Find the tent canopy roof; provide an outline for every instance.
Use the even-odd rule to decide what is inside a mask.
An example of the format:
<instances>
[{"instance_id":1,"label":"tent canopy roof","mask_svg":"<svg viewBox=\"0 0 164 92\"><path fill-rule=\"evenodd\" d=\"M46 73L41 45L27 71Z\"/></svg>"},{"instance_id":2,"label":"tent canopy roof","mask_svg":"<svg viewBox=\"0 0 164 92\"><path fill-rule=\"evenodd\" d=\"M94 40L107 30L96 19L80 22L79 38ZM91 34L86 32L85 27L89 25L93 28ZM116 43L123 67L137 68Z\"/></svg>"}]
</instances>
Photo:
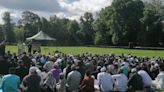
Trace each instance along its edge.
<instances>
[{"instance_id":1,"label":"tent canopy roof","mask_svg":"<svg viewBox=\"0 0 164 92\"><path fill-rule=\"evenodd\" d=\"M53 41L57 40L49 36L42 31L41 31L39 32L33 36L31 37L26 38L26 41L36 40L40 41L43 40L51 41Z\"/></svg>"}]
</instances>

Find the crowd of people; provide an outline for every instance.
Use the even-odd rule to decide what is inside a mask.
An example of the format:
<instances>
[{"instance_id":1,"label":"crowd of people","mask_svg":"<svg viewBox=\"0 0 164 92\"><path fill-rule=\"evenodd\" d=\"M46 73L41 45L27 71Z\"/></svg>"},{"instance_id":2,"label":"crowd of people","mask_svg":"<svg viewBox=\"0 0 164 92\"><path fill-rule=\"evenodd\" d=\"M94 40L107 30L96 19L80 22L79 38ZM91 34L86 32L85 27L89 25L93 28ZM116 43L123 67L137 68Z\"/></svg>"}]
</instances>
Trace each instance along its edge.
<instances>
[{"instance_id":1,"label":"crowd of people","mask_svg":"<svg viewBox=\"0 0 164 92\"><path fill-rule=\"evenodd\" d=\"M112 91L121 92L134 92L138 91L149 92L153 92L156 90L164 90L164 59L159 57L147 58L149 57L139 57L130 55L126 55L122 54L122 55L109 54L99 55L87 53L80 55L70 55L59 52L50 53L47 55L43 55L37 52L33 54L25 52L19 55L17 55L8 51L4 56L0 56L0 74L2 77L0 85L1 85L0 89L4 92L114 92Z\"/></svg>"}]
</instances>

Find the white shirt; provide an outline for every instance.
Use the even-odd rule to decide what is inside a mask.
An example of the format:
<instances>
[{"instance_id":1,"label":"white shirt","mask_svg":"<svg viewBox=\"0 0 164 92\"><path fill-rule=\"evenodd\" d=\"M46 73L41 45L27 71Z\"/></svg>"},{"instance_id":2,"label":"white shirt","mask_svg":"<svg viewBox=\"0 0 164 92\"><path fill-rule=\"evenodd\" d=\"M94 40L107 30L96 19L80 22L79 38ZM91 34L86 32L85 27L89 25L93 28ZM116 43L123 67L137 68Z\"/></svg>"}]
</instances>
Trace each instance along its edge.
<instances>
[{"instance_id":1,"label":"white shirt","mask_svg":"<svg viewBox=\"0 0 164 92\"><path fill-rule=\"evenodd\" d=\"M156 88L162 90L164 90L164 71L163 71L159 73L155 80L156 84Z\"/></svg>"},{"instance_id":2,"label":"white shirt","mask_svg":"<svg viewBox=\"0 0 164 92\"><path fill-rule=\"evenodd\" d=\"M72 70L69 74L68 72L67 81L66 87L67 86L69 90L69 91L74 92L72 91L78 90L80 83L81 79L81 75L80 72L79 72L75 70L73 72Z\"/></svg>"},{"instance_id":3,"label":"white shirt","mask_svg":"<svg viewBox=\"0 0 164 92\"><path fill-rule=\"evenodd\" d=\"M105 91L103 92L109 91L113 91L113 87L114 81L110 74L105 72L100 72L99 74L98 72L97 79L98 83L100 86L102 92Z\"/></svg>"},{"instance_id":4,"label":"white shirt","mask_svg":"<svg viewBox=\"0 0 164 92\"><path fill-rule=\"evenodd\" d=\"M117 91L125 92L127 90L127 86L128 80L127 76L125 76L122 72L121 74L117 74L112 76L115 81L116 92Z\"/></svg>"},{"instance_id":5,"label":"white shirt","mask_svg":"<svg viewBox=\"0 0 164 92\"><path fill-rule=\"evenodd\" d=\"M138 74L141 76L145 87L151 86L152 84L152 79L151 78L146 71L142 70L141 70L137 72L139 73Z\"/></svg>"}]
</instances>

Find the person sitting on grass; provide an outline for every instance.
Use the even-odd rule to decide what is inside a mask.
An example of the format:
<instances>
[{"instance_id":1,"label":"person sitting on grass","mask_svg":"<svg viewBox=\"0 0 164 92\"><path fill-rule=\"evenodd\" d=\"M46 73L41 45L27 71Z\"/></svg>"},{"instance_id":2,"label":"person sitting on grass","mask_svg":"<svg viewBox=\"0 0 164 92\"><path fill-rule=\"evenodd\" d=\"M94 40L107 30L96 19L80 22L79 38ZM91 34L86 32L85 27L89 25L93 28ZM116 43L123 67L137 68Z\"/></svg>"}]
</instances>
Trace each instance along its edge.
<instances>
[{"instance_id":1,"label":"person sitting on grass","mask_svg":"<svg viewBox=\"0 0 164 92\"><path fill-rule=\"evenodd\" d=\"M91 77L91 74L89 70L87 70L84 78L80 86L81 92L94 92L94 78Z\"/></svg>"},{"instance_id":2,"label":"person sitting on grass","mask_svg":"<svg viewBox=\"0 0 164 92\"><path fill-rule=\"evenodd\" d=\"M155 85L156 89L163 90L164 90L164 64L161 64L160 67L160 72L155 79L156 80L152 83Z\"/></svg>"},{"instance_id":3,"label":"person sitting on grass","mask_svg":"<svg viewBox=\"0 0 164 92\"><path fill-rule=\"evenodd\" d=\"M132 74L129 79L128 82L128 90L131 92L135 92L137 90L143 90L143 81L141 76L137 73L137 69L135 68L134 67L131 71L131 75Z\"/></svg>"},{"instance_id":4,"label":"person sitting on grass","mask_svg":"<svg viewBox=\"0 0 164 92\"><path fill-rule=\"evenodd\" d=\"M112 75L112 77L115 81L114 86L114 90L117 91L122 92L126 92L127 88L128 79L126 75L124 74L122 69L121 68L118 72L118 74Z\"/></svg>"},{"instance_id":5,"label":"person sitting on grass","mask_svg":"<svg viewBox=\"0 0 164 92\"><path fill-rule=\"evenodd\" d=\"M106 72L106 67L102 67L100 71L102 72L98 73L97 78L98 84L100 88L101 92L109 92L113 91L113 87L114 81L111 74Z\"/></svg>"},{"instance_id":6,"label":"person sitting on grass","mask_svg":"<svg viewBox=\"0 0 164 92\"><path fill-rule=\"evenodd\" d=\"M66 92L66 81L65 77L63 73L60 73L60 78L58 83L57 84L57 92Z\"/></svg>"},{"instance_id":7,"label":"person sitting on grass","mask_svg":"<svg viewBox=\"0 0 164 92\"><path fill-rule=\"evenodd\" d=\"M16 71L15 67L11 67L10 69L9 67L9 74L8 74L4 76L3 76L2 80L2 84L1 89L2 87L2 92L18 92L20 83L20 77L16 75L15 74L15 69Z\"/></svg>"},{"instance_id":8,"label":"person sitting on grass","mask_svg":"<svg viewBox=\"0 0 164 92\"><path fill-rule=\"evenodd\" d=\"M24 78L22 82L22 85L21 85L23 92L40 92L40 86L41 78L37 73L37 69L35 67L31 67L29 70L29 74L26 76ZM9 90L8 92L10 92Z\"/></svg>"}]
</instances>

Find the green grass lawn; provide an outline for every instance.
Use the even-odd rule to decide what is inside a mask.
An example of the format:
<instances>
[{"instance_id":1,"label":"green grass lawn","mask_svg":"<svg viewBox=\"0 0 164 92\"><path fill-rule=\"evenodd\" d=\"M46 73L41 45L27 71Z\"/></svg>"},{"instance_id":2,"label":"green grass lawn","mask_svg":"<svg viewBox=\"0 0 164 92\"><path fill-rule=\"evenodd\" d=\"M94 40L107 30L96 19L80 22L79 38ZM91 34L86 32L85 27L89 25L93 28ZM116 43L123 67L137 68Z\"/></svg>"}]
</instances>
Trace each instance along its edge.
<instances>
[{"instance_id":1,"label":"green grass lawn","mask_svg":"<svg viewBox=\"0 0 164 92\"><path fill-rule=\"evenodd\" d=\"M55 47L54 45L54 47L42 46L41 49L42 49L42 53L44 54L48 54L49 52L51 53L57 50L67 54L73 54L73 55L85 53L87 52L95 54L105 54L114 53L118 55L123 54L121 53L130 54L143 57L143 56L154 57L158 56L163 57L164 57L164 50L135 50L129 49L113 48L107 48L91 47L76 47L78 46L71 47L65 46L67 47L59 46ZM16 54L18 50L17 46L6 46L6 51L10 50L12 52L16 52Z\"/></svg>"}]
</instances>

